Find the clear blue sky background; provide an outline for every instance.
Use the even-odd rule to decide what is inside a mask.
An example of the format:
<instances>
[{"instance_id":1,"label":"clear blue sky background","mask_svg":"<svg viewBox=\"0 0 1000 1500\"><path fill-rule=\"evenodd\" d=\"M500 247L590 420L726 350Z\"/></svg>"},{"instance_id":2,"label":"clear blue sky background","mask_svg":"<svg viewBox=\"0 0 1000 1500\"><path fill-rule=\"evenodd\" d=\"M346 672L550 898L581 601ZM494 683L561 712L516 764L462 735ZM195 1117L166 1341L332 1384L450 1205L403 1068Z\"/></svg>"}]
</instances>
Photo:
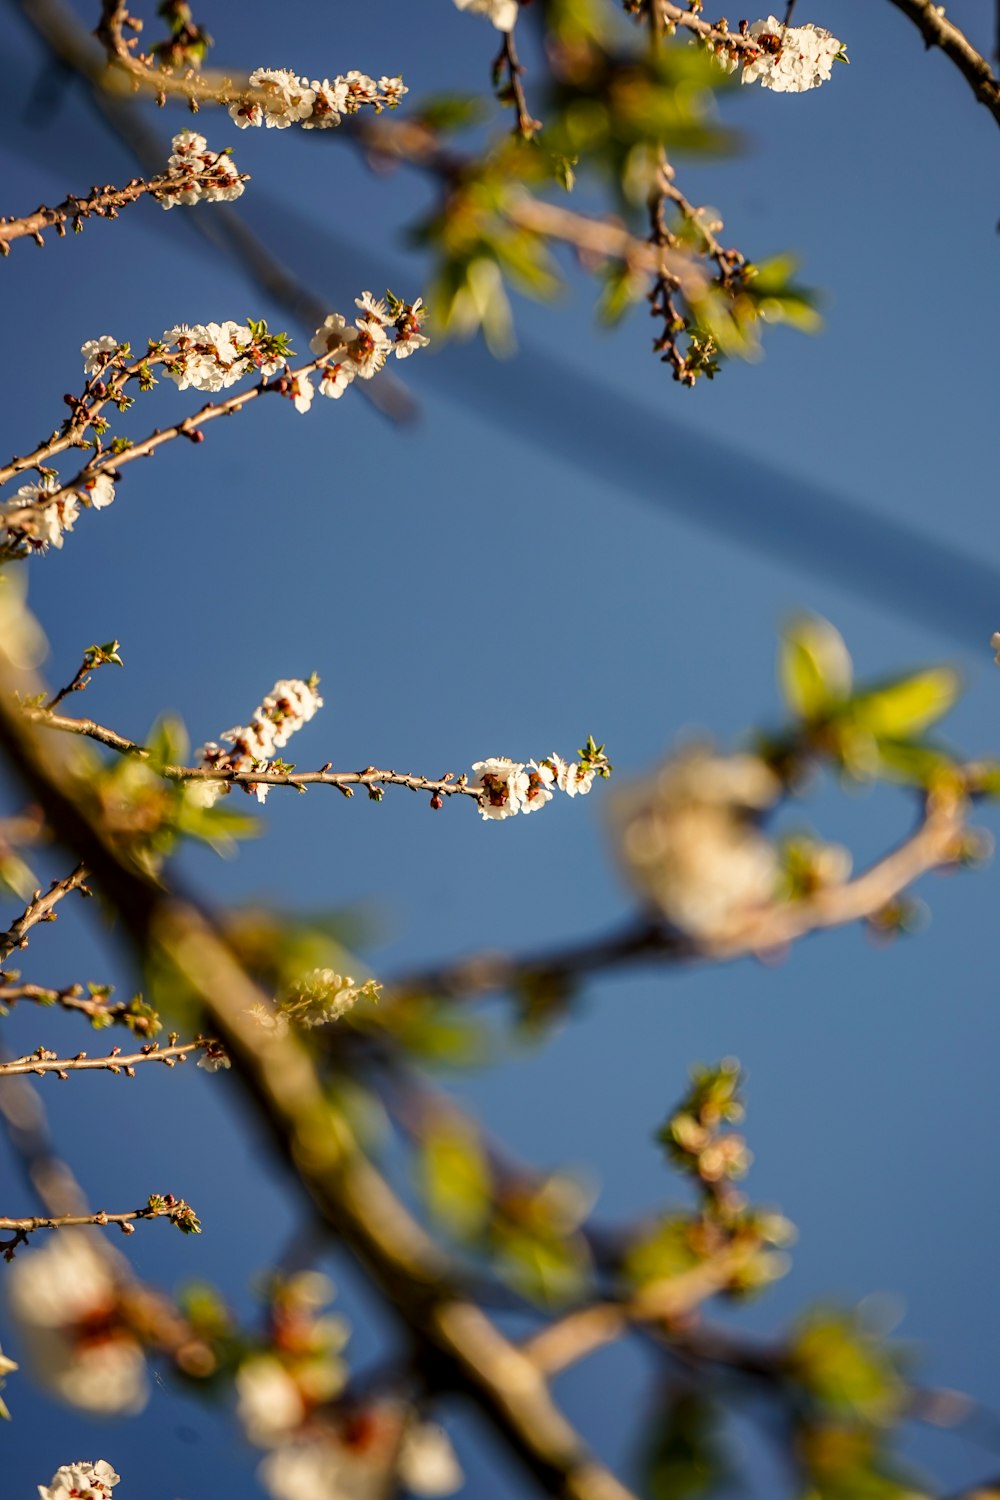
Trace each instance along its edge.
<instances>
[{"instance_id":1,"label":"clear blue sky background","mask_svg":"<svg viewBox=\"0 0 1000 1500\"><path fill-rule=\"evenodd\" d=\"M276 401L131 471L112 510L85 516L63 551L31 565L31 599L51 638L51 677L66 680L89 642L120 638L128 670L101 673L88 694L89 712L140 738L164 707L180 713L196 743L243 719L277 677L320 672L327 708L294 743L298 764L389 765L435 775L496 753L523 759L603 738L622 777L643 770L692 725L726 745L779 713L772 675L776 630L791 611L808 607L836 621L865 675L951 658L968 680L950 732L969 753L997 748L999 683L987 643L1000 618L987 573L1000 548L996 503L998 135L957 74L887 3L819 0L801 13L846 40L853 65L804 98L737 90L723 110L746 138L740 159L683 168L688 196L721 208L728 238L755 258L792 248L827 299L827 331L812 340L778 330L759 366L729 366L715 384L681 392L647 353L650 331L641 312L611 337L592 331L590 287L578 280L558 309L518 307L522 352L499 373L482 352L442 350L399 367L422 410L419 425L395 432L354 395L301 416ZM919 937L879 951L853 929L801 944L783 966L637 974L592 985L580 1015L541 1052L524 1051L457 1086L513 1148L542 1163L586 1163L602 1182L605 1215L643 1212L680 1196L649 1139L697 1060L736 1054L748 1068L753 1196L780 1205L801 1229L792 1274L739 1322L773 1331L809 1301L897 1294L924 1380L959 1387L1000 1409L996 1280L996 873L926 881L934 921ZM225 866L199 855L189 872L216 901L270 900L290 910L369 909L378 935L364 956L380 974L482 946L531 948L613 927L630 908L606 854L600 786L586 804L555 803L542 818L485 826L465 804L431 816L423 799L273 796L261 816L265 836ZM196 1241L150 1226L128 1244L137 1272L157 1283L215 1279L245 1308L249 1282L293 1231L296 1208L236 1110L229 1080L186 1068L131 1082L104 1076L41 1085L65 1150L95 1203L116 1209L162 1188L191 1200L206 1226ZM60 420L62 394L80 384L79 344L106 331L138 344L176 322L278 315L225 260L211 258L182 217L145 204L69 243L18 244L0 272L7 360L4 450L21 450ZM419 294L425 268L400 231L429 201L426 185L404 174L373 178L341 142L289 132L239 132L217 111L200 123L254 177L240 206L297 272L344 310L363 285ZM496 34L443 0L289 7L201 5L225 65L404 74L415 96L484 79ZM2 1433L5 1493L22 1500L63 1461L104 1455L123 1473L123 1500L256 1494L253 1455L238 1448L228 1421L158 1385L145 1416L101 1430L12 1379L14 1425ZM133 164L74 89L42 78L38 48L11 6L2 12L9 71L0 154L5 214L132 175ZM645 1365L617 1349L576 1370L559 1389L599 1450L618 1461L628 1455ZM23 971L38 982L129 980L112 937L69 914L31 940ZM801 819L869 859L909 825L905 801L880 793L822 797ZM473 1420L456 1411L452 1427L477 1500L523 1492ZM953 1436L919 1432L908 1451L954 1487L1000 1465ZM69 1019L21 1011L4 1023L9 1048L88 1046ZM816 487L927 538L925 549L876 542ZM378 1346L389 1326L337 1265L360 1356ZM191 408L190 398L163 387L142 402L138 432ZM949 13L987 48L991 5L955 1ZM779 1484L749 1426L738 1427L762 1497ZM572 383L575 371L607 391L606 431ZM1 1155L10 1211L31 1211L9 1159ZM164 140L186 120L149 112Z\"/></svg>"}]
</instances>

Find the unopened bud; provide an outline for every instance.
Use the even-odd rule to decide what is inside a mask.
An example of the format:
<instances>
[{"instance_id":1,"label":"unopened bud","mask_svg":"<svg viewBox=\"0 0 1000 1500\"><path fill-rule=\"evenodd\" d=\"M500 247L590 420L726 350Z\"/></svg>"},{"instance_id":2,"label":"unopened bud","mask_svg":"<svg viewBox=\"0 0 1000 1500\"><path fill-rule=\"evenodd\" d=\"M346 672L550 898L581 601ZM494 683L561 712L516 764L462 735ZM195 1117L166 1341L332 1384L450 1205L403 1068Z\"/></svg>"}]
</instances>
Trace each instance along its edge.
<instances>
[{"instance_id":1,"label":"unopened bud","mask_svg":"<svg viewBox=\"0 0 1000 1500\"><path fill-rule=\"evenodd\" d=\"M440 810L443 806L443 796L439 793L435 793L430 800L430 807L434 810Z\"/></svg>"}]
</instances>

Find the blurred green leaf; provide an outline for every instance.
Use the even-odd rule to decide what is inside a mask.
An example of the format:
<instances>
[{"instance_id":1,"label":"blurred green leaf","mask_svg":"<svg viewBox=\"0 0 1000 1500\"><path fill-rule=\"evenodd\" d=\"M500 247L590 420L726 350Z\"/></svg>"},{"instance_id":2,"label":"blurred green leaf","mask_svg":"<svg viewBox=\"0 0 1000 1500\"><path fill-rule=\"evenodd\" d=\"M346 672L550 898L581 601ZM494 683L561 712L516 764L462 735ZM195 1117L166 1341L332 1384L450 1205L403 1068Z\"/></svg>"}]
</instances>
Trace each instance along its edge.
<instances>
[{"instance_id":1,"label":"blurred green leaf","mask_svg":"<svg viewBox=\"0 0 1000 1500\"><path fill-rule=\"evenodd\" d=\"M904 740L920 734L948 712L958 697L961 685L957 671L948 667L936 667L895 679L854 697L849 705L852 719L877 738Z\"/></svg>"},{"instance_id":2,"label":"blurred green leaf","mask_svg":"<svg viewBox=\"0 0 1000 1500\"><path fill-rule=\"evenodd\" d=\"M424 1130L419 1159L422 1190L429 1207L436 1219L459 1239L475 1238L488 1221L491 1212L492 1176L488 1161L475 1131L456 1115L444 1115Z\"/></svg>"},{"instance_id":3,"label":"blurred green leaf","mask_svg":"<svg viewBox=\"0 0 1000 1500\"><path fill-rule=\"evenodd\" d=\"M833 626L820 617L803 617L791 622L782 633L778 665L780 687L789 709L807 722L821 719L846 700L851 690L853 674L852 662L843 639Z\"/></svg>"},{"instance_id":4,"label":"blurred green leaf","mask_svg":"<svg viewBox=\"0 0 1000 1500\"><path fill-rule=\"evenodd\" d=\"M853 1314L819 1309L805 1318L789 1341L787 1363L789 1375L815 1403L833 1416L878 1423L890 1422L899 1412L905 1400L905 1387L889 1351Z\"/></svg>"}]
</instances>

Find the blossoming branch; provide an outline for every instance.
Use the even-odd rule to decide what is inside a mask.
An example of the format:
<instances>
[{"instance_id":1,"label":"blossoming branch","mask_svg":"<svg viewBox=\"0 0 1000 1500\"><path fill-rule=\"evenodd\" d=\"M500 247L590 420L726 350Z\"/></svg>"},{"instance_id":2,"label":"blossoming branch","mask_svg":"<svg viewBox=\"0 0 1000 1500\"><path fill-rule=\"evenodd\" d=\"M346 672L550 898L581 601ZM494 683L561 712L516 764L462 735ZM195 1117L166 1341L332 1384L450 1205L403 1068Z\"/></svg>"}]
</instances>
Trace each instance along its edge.
<instances>
[{"instance_id":1,"label":"blossoming branch","mask_svg":"<svg viewBox=\"0 0 1000 1500\"><path fill-rule=\"evenodd\" d=\"M116 218L120 209L148 194L167 209L181 203L232 201L242 195L248 175L238 172L228 151L218 152L210 151L204 136L185 129L173 138L173 150L164 173L149 180L133 179L122 188L94 187L86 198L70 195L54 208L42 206L33 213L19 218L0 219L0 255L9 255L10 241L29 236L40 246L44 243L42 231L53 226L60 237L66 236L66 223L71 223L74 234L80 232L89 217Z\"/></svg>"},{"instance_id":2,"label":"blossoming branch","mask_svg":"<svg viewBox=\"0 0 1000 1500\"><path fill-rule=\"evenodd\" d=\"M315 359L294 371L287 365L292 352L286 333L270 334L265 322L177 325L149 344L145 357L130 361L131 349L108 334L86 342L81 349L89 381L81 398L68 398L72 414L62 430L24 459L14 459L0 474L0 483L32 467L40 473L40 480L20 487L13 499L0 507L0 559L63 546L63 533L72 530L82 507L100 509L112 504L120 468L181 435L197 443L207 421L238 411L259 395L272 392L290 399L299 413L309 411L315 392L336 400L357 377L368 381L382 370L391 354L402 360L430 342L421 329L424 312L421 298L410 304L388 293L385 301L366 292L355 302L362 313L351 327L339 312L329 315L310 343ZM189 388L215 393L256 372L261 383L223 402L207 405L195 414L136 443L118 436L106 448L102 441L109 428L102 411L110 401L125 413L134 402L126 387L134 383L142 394L157 384L153 369L158 368L182 390ZM44 461L71 446L95 448L95 455L74 478L62 482ZM312 385L312 373L319 372L318 386Z\"/></svg>"}]
</instances>

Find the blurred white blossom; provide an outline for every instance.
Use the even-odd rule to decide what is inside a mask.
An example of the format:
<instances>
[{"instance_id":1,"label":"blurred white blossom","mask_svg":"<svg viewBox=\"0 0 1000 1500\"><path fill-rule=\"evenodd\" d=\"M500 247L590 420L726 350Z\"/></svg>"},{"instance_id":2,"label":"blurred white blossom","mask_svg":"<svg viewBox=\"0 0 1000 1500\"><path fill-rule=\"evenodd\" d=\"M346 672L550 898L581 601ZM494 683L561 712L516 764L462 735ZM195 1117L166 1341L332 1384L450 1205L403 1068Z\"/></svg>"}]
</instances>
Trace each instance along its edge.
<instances>
[{"instance_id":1,"label":"blurred white blossom","mask_svg":"<svg viewBox=\"0 0 1000 1500\"><path fill-rule=\"evenodd\" d=\"M508 32L512 30L516 23L518 15L518 0L453 0L458 9L474 14L486 16L498 30Z\"/></svg>"},{"instance_id":2,"label":"blurred white blossom","mask_svg":"<svg viewBox=\"0 0 1000 1500\"><path fill-rule=\"evenodd\" d=\"M624 870L635 890L673 924L699 938L708 938L724 930L735 917L772 899L780 866L774 846L754 824L753 815L776 802L780 788L777 779L763 761L752 755L717 756L703 749L692 749L670 761L655 775L618 793L611 804L619 854Z\"/></svg>"},{"instance_id":3,"label":"blurred white blossom","mask_svg":"<svg viewBox=\"0 0 1000 1500\"><path fill-rule=\"evenodd\" d=\"M65 1229L41 1248L17 1258L7 1274L10 1312L21 1330L32 1367L43 1384L61 1399L83 1410L104 1415L135 1413L145 1406L148 1396L145 1357L123 1318L121 1289L110 1253L98 1249L87 1230Z\"/></svg>"}]
</instances>

